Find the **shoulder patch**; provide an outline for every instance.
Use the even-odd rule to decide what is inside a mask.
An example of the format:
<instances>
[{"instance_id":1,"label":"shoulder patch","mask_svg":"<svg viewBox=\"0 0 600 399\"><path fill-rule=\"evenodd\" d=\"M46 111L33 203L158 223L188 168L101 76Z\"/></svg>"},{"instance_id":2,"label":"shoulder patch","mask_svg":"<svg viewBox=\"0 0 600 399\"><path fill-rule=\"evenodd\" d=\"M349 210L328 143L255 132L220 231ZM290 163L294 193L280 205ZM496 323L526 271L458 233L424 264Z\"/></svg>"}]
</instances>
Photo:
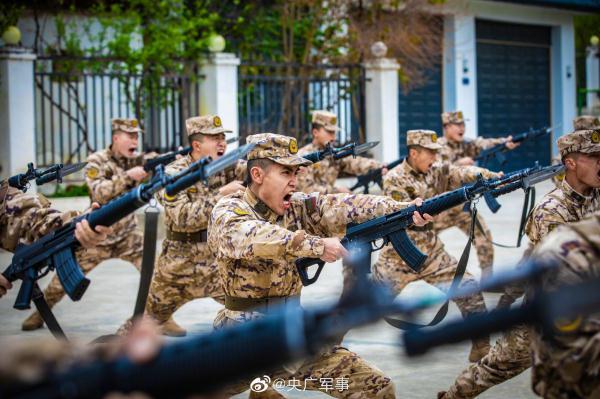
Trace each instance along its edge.
<instances>
[{"instance_id":1,"label":"shoulder patch","mask_svg":"<svg viewBox=\"0 0 600 399\"><path fill-rule=\"evenodd\" d=\"M236 215L241 216L249 215L251 213L249 212L238 207L239 208L234 208L233 211Z\"/></svg>"},{"instance_id":2,"label":"shoulder patch","mask_svg":"<svg viewBox=\"0 0 600 399\"><path fill-rule=\"evenodd\" d=\"M99 175L99 171L98 169L94 167L90 167L87 171L86 174L87 177L91 179L96 179Z\"/></svg>"},{"instance_id":3,"label":"shoulder patch","mask_svg":"<svg viewBox=\"0 0 600 399\"><path fill-rule=\"evenodd\" d=\"M168 195L165 191L163 196L164 198L167 202L172 202L176 200L177 196L178 195Z\"/></svg>"},{"instance_id":4,"label":"shoulder patch","mask_svg":"<svg viewBox=\"0 0 600 399\"><path fill-rule=\"evenodd\" d=\"M580 315L570 319L565 319L559 318L554 321L554 327L562 333L570 333L574 332L578 330L580 326L582 321L582 317Z\"/></svg>"},{"instance_id":5,"label":"shoulder patch","mask_svg":"<svg viewBox=\"0 0 600 399\"><path fill-rule=\"evenodd\" d=\"M393 191L391 194L392 199L394 199L396 201L400 201L401 199L401 193L398 191Z\"/></svg>"}]
</instances>

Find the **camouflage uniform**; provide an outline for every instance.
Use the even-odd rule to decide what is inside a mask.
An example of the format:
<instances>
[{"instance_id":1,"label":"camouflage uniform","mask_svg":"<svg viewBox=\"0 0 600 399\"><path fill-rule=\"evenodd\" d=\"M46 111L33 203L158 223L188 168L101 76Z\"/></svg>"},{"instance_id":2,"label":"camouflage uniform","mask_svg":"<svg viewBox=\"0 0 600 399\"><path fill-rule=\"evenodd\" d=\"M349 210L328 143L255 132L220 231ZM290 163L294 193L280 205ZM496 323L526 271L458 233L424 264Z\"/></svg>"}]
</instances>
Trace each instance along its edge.
<instances>
[{"instance_id":1,"label":"camouflage uniform","mask_svg":"<svg viewBox=\"0 0 600 399\"><path fill-rule=\"evenodd\" d=\"M325 248L321 237L343 236L347 222L359 222L403 208L408 205L382 197L363 195L339 194L330 195L294 193L290 200L291 205L281 217L271 210L248 188L244 191L222 198L213 209L209 226L209 246L217 249L216 258L226 297L226 308L220 311L214 325L219 328L262 317L268 310L269 303L297 301L302 288L302 284L293 261L300 257L321 257ZM335 391L326 393L335 397L355 397L394 398L394 388L390 379L379 370L369 365L357 355L339 346L335 346L304 362L299 368L278 371L274 375L283 375L300 379L309 376L328 378L349 377L349 389L342 392ZM259 144L248 155L248 159L268 158L280 164L297 166L310 164L306 160L294 155L297 151L295 139L279 135L261 134L248 137L248 142ZM249 383L241 383L231 388L231 392L241 392L249 388ZM319 390L314 384L308 384L308 389Z\"/></svg>"},{"instance_id":2,"label":"camouflage uniform","mask_svg":"<svg viewBox=\"0 0 600 399\"><path fill-rule=\"evenodd\" d=\"M319 162L306 167L304 171L298 176L297 186L298 190L307 193L318 192L322 194L327 194L336 193L335 183L341 172L350 175L355 176L364 174L371 170L383 168L383 164L371 159L359 156L355 157L350 156L337 160L327 158ZM312 123L316 123L322 125L327 131L335 131L340 130L337 124L337 116L330 112L318 110L312 112ZM301 156L310 153L323 150L312 143L301 148L297 153Z\"/></svg>"},{"instance_id":3,"label":"camouflage uniform","mask_svg":"<svg viewBox=\"0 0 600 399\"><path fill-rule=\"evenodd\" d=\"M420 271L416 272L403 261L390 244L381 250L379 258L373 267L373 275L376 280L387 283L395 293L399 293L412 281L423 280L431 284L448 283L452 281L457 265L456 259L445 251L443 243L439 238L435 229L426 226L408 229L408 236L423 253L427 254L428 258ZM495 178L496 174L480 167L459 167L446 163L437 163L431 166L430 170L425 174L420 173L411 167L408 161L405 161L390 171L383 177L384 194L400 201L411 201L418 197L428 198L459 187L464 183L475 180L479 174L483 174L486 178ZM436 143L437 137L433 131L419 130L412 130L407 133L407 145L415 145L436 150L441 147ZM455 301L463 315L486 311L482 294L472 296L459 299ZM469 273L465 273L461 286L476 285L475 281Z\"/></svg>"},{"instance_id":4,"label":"camouflage uniform","mask_svg":"<svg viewBox=\"0 0 600 399\"><path fill-rule=\"evenodd\" d=\"M160 323L166 322L177 309L193 299L211 297L223 304L223 292L212 253L206 243L208 219L214 206L221 197L218 189L236 179L236 171L234 167L209 178L208 185L201 181L172 197L161 191L157 196L165 211L166 238L162 245L162 251L158 259L156 271L151 284L146 312ZM219 116L209 115L187 119L186 124L188 136L199 133L209 135L230 132L222 127ZM175 174L189 167L193 161L191 154L170 164L165 171L169 174ZM238 167L237 176L242 173Z\"/></svg>"},{"instance_id":5,"label":"camouflage uniform","mask_svg":"<svg viewBox=\"0 0 600 399\"><path fill-rule=\"evenodd\" d=\"M55 229L60 227L79 214L76 212L69 212L63 213L50 207L50 201L40 194L34 195L24 193L17 189L9 186L7 180L1 180L0 185L0 246L4 249L12 252L18 244L29 244ZM81 255L82 249L78 247L77 254Z\"/></svg>"},{"instance_id":6,"label":"camouflage uniform","mask_svg":"<svg viewBox=\"0 0 600 399\"><path fill-rule=\"evenodd\" d=\"M510 379L519 374L531 366L530 345L530 332L528 326L519 326L502 335L486 356L480 361L462 372L443 398L469 398L474 397L493 386ZM533 210L527 222L526 231L531 244L525 256L546 236L558 226L579 221L594 212L600 210L600 189L593 189L591 195L586 197L574 191L565 179L561 183L560 187L547 194ZM561 137L558 141L559 151L563 157L569 153L576 152L600 152L600 144L592 143L592 135L595 130L575 132ZM525 290L523 286L512 286L507 289L500 299L499 307L507 307L523 294ZM600 143L600 130L596 140Z\"/></svg>"},{"instance_id":7,"label":"camouflage uniform","mask_svg":"<svg viewBox=\"0 0 600 399\"><path fill-rule=\"evenodd\" d=\"M600 312L586 317L576 317L555 324L556 330L550 333L532 329L532 383L533 389L539 396L555 398L591 398L600 396L600 358L598 357L600 345ZM559 267L545 275L542 282L544 290L551 291L564 284L574 284L581 283L600 276L600 213L597 213L579 222L559 227L540 243L534 252L534 256L559 262Z\"/></svg>"},{"instance_id":8,"label":"camouflage uniform","mask_svg":"<svg viewBox=\"0 0 600 399\"><path fill-rule=\"evenodd\" d=\"M600 128L600 120L598 117L587 115L583 115L577 117L573 119L573 126L575 131L580 130L587 130L596 129ZM564 179L564 172L563 172L553 177L552 180L556 187L559 187L559 183ZM561 156L557 156L552 158L552 165L557 165L562 163Z\"/></svg>"},{"instance_id":9,"label":"camouflage uniform","mask_svg":"<svg viewBox=\"0 0 600 399\"><path fill-rule=\"evenodd\" d=\"M127 191L135 187L138 183L129 177L125 172L133 167L142 165L144 158L140 157L128 159L115 154L110 147L92 154L88 157L85 169L86 181L90 191L91 201L103 205ZM78 260L81 269L85 275L93 270L96 266L105 260L113 258L119 258L130 262L140 271L143 245L143 235L137 227L136 215L132 214L111 225L114 232L101 244L82 253ZM44 291L44 297L51 308L64 297L65 293L57 275L54 276ZM122 131L127 132L141 132L136 119L112 119L112 132ZM23 324L23 329L32 329L41 327L41 320L38 313L34 312Z\"/></svg>"},{"instance_id":10,"label":"camouflage uniform","mask_svg":"<svg viewBox=\"0 0 600 399\"><path fill-rule=\"evenodd\" d=\"M89 188L91 201L103 205L127 191L135 187L138 183L125 174L128 169L142 165L143 161L140 157L131 159L122 157L114 153L110 147L90 155L87 160L88 163L85 168L86 182ZM131 214L112 225L113 231L101 245L87 251L79 260L79 264L84 274L88 273L104 260L118 258L131 262L140 271L143 243L143 234L138 228L137 220L135 214ZM51 307L61 300L65 293L56 274L44 291L45 299ZM112 131L140 132L136 119L113 119L112 124Z\"/></svg>"},{"instance_id":11,"label":"camouflage uniform","mask_svg":"<svg viewBox=\"0 0 600 399\"><path fill-rule=\"evenodd\" d=\"M441 162L455 163L458 159L465 157L475 158L484 149L507 142L505 138L488 138L478 137L473 140L466 139L460 142L455 142L449 141L446 137L442 137L438 141L443 147L440 152ZM474 245L482 272L482 276L490 275L492 271L494 250L491 242L492 238L490 230L482 217L478 215L479 226L475 229L473 245ZM470 213L462 211L462 207L456 207L440 215L433 224L436 230L442 231L451 227L457 227L468 235L471 222ZM463 113L460 110L455 112L446 112L442 114L442 121L443 125L450 123L464 123Z\"/></svg>"}]
</instances>

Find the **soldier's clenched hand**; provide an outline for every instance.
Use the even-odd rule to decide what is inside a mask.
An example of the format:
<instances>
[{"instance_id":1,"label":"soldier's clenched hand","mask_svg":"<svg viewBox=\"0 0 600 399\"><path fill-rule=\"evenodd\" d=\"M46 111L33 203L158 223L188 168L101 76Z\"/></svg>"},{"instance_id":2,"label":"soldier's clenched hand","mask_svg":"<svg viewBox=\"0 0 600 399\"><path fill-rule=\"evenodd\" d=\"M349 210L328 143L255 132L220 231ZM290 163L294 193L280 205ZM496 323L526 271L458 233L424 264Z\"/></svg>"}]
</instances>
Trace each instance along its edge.
<instances>
[{"instance_id":1,"label":"soldier's clenched hand","mask_svg":"<svg viewBox=\"0 0 600 399\"><path fill-rule=\"evenodd\" d=\"M415 211L413 214L413 223L417 226L423 226L434 220L434 218L430 215L426 213L421 215L419 212ZM420 198L416 198L415 200L410 203L417 206L422 206L423 200Z\"/></svg>"},{"instance_id":2,"label":"soldier's clenched hand","mask_svg":"<svg viewBox=\"0 0 600 399\"><path fill-rule=\"evenodd\" d=\"M506 138L505 147L510 150L512 150L519 146L520 144L521 143L516 143L512 141L512 135Z\"/></svg>"},{"instance_id":3,"label":"soldier's clenched hand","mask_svg":"<svg viewBox=\"0 0 600 399\"><path fill-rule=\"evenodd\" d=\"M86 219L84 219L76 224L75 232L75 236L80 243L84 248L91 248L96 246L107 238L108 235L112 233L112 228L104 226L96 226L93 230ZM97 209L101 206L97 203L95 201L92 205L92 209Z\"/></svg>"},{"instance_id":4,"label":"soldier's clenched hand","mask_svg":"<svg viewBox=\"0 0 600 399\"><path fill-rule=\"evenodd\" d=\"M338 238L333 237L329 238L323 238L324 250L322 255L320 259L326 262L333 262L343 257L348 255L348 251L343 246Z\"/></svg>"},{"instance_id":5,"label":"soldier's clenched hand","mask_svg":"<svg viewBox=\"0 0 600 399\"><path fill-rule=\"evenodd\" d=\"M244 190L245 188L242 182L238 180L235 180L219 188L219 194L223 195L223 196L231 194L236 192L240 190Z\"/></svg>"},{"instance_id":6,"label":"soldier's clenched hand","mask_svg":"<svg viewBox=\"0 0 600 399\"><path fill-rule=\"evenodd\" d=\"M139 182L140 181L144 180L148 175L146 171L144 170L142 166L137 166L135 167L130 169L126 171L126 174L132 179Z\"/></svg>"}]
</instances>

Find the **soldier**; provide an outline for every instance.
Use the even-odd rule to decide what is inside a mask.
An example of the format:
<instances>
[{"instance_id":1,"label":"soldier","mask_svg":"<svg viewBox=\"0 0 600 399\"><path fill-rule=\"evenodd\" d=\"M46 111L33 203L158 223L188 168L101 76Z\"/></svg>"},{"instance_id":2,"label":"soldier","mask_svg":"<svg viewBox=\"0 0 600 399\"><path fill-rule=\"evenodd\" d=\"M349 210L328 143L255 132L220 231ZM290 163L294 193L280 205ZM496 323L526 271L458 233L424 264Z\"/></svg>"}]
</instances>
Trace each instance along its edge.
<instances>
[{"instance_id":1,"label":"soldier","mask_svg":"<svg viewBox=\"0 0 600 399\"><path fill-rule=\"evenodd\" d=\"M88 158L85 170L86 182L89 188L91 200L102 205L117 197L136 186L148 176L141 165L143 159L138 153L138 135L142 132L136 119L128 119L118 118L112 120L111 126L112 136L112 144L107 148L92 154ZM141 265L143 241L143 235L137 227L136 215L131 214L113 225L113 233L103 243L92 250L86 251L79 259L80 266L84 274L88 273L104 260L118 258L129 261L139 270ZM52 307L63 298L65 293L56 274L43 292L48 305ZM42 328L43 324L40 314L36 311L29 316L22 324L22 329L26 331Z\"/></svg>"},{"instance_id":2,"label":"soldier","mask_svg":"<svg viewBox=\"0 0 600 399\"><path fill-rule=\"evenodd\" d=\"M380 169L384 167L381 163L368 158L358 156L356 157L346 157L339 160L335 160L328 158L307 167L305 171L298 176L298 190L307 193L318 192L322 194L339 193L351 193L347 187L334 186L339 173L344 173L355 176L364 174L373 169ZM336 142L336 132L340 130L337 124L337 116L333 113L322 110L317 110L312 112L312 133L313 139L312 143L301 148L298 152L299 156L324 149L327 144ZM384 168L383 173L388 171Z\"/></svg>"},{"instance_id":3,"label":"soldier","mask_svg":"<svg viewBox=\"0 0 600 399\"><path fill-rule=\"evenodd\" d=\"M512 135L505 138L488 138L478 137L474 140L464 140L465 122L462 111L453 112L445 112L441 115L444 132L444 137L440 138L439 143L443 147L440 153L442 161L451 163L460 166L467 166L474 165L474 159L483 150L498 144L505 143L506 147L511 150L520 145L512 142ZM473 244L475 246L482 274L481 279L489 277L492 273L494 249L493 248L491 232L482 217L478 214ZM439 216L434 225L435 229L441 231L454 226L460 229L468 236L471 222L470 214L463 211L461 207L456 207Z\"/></svg>"},{"instance_id":4,"label":"soldier","mask_svg":"<svg viewBox=\"0 0 600 399\"><path fill-rule=\"evenodd\" d=\"M13 252L18 244L28 244L66 223L79 213L71 212L62 213L50 207L50 202L41 194L33 195L24 193L17 189L9 186L7 180L1 180L0 185L0 248ZM76 223L75 235L83 248L92 248L100 242L104 241L112 229L104 226L97 226L92 230L87 220ZM7 290L12 288L12 284L0 273L0 297L6 294ZM76 256L81 259L84 251L79 247L76 251ZM99 204L93 204L93 208L97 208Z\"/></svg>"},{"instance_id":5,"label":"soldier","mask_svg":"<svg viewBox=\"0 0 600 399\"><path fill-rule=\"evenodd\" d=\"M594 212L600 210L600 130L580 130L558 138L558 149L566 169L565 176L559 187L546 194L532 212L527 221L526 231L531 243L526 255L547 235L558 226L579 221ZM438 397L446 399L451 398L469 398L474 397L493 386L512 378L531 366L529 329L524 326L519 326L504 334L481 361L469 367L460 374L451 388L445 393L440 393ZM498 307L508 307L524 293L524 287L514 286L507 289L500 299Z\"/></svg>"},{"instance_id":6,"label":"soldier","mask_svg":"<svg viewBox=\"0 0 600 399\"><path fill-rule=\"evenodd\" d=\"M596 129L600 128L600 121L598 117L587 115L584 115L573 118L573 127L575 131L580 130L585 130ZM560 187L560 183L564 178L564 172L553 177L552 180L556 187ZM552 159L552 164L555 165L562 163L560 156L557 156Z\"/></svg>"},{"instance_id":7,"label":"soldier","mask_svg":"<svg viewBox=\"0 0 600 399\"><path fill-rule=\"evenodd\" d=\"M585 317L579 316L555 322L555 331L532 329L532 388L539 396L551 398L596 398L600 390L599 364L598 353L600 349L600 319L599 312ZM546 291L552 291L561 285L582 283L600 277L600 213L596 212L591 216L579 222L560 226L545 238L534 251L534 255L542 260L559 261L558 267L545 275L542 280L542 288Z\"/></svg>"},{"instance_id":8,"label":"soldier","mask_svg":"<svg viewBox=\"0 0 600 399\"><path fill-rule=\"evenodd\" d=\"M410 201L418 197L428 198L459 187L464 183L474 181L480 174L487 178L497 178L499 174L474 166L459 167L446 163L436 163L437 154L442 148L434 131L426 130L409 130L407 134L408 157L399 165L393 169L383 178L384 194L398 201ZM389 245L383 248L378 259L373 268L373 275L376 280L387 283L398 294L412 281L423 280L431 284L447 283L452 281L457 265L456 259L445 251L443 243L439 238L436 230L429 226L422 228L412 228L408 230L409 236L419 249L429 256L421 271L417 272L410 268ZM481 293L473 296L459 299L455 302L463 315L487 311ZM470 362L475 362L484 356L489 349L489 338L474 340L469 356ZM470 274L466 273L463 278L462 286L477 285Z\"/></svg>"},{"instance_id":9,"label":"soldier","mask_svg":"<svg viewBox=\"0 0 600 399\"><path fill-rule=\"evenodd\" d=\"M347 254L338 237L344 234L348 222L359 222L403 208L409 205L378 196L342 194L331 195L295 193L298 168L311 163L297 155L297 144L295 138L267 133L249 136L246 142L258 144L248 155L246 190L221 199L213 209L209 226L209 246L216 249L216 258L225 293L225 309L220 311L215 321L215 327L220 328L258 318L281 304L298 304L302 285L293 261L301 257L315 257L331 263ZM394 387L390 379L377 369L369 365L357 355L338 345L324 349L319 355L297 367L278 371L274 374L304 380L309 390L318 390L319 386L308 377L331 378L348 377L350 381L346 391L327 391L330 396L347 398L352 397L395 398ZM423 225L432 218L428 215L421 216L415 212L414 219L416 224ZM241 383L230 390L237 393L249 389L249 383Z\"/></svg>"},{"instance_id":10,"label":"soldier","mask_svg":"<svg viewBox=\"0 0 600 399\"><path fill-rule=\"evenodd\" d=\"M146 308L146 313L156 319L161 327L163 334L171 336L185 336L187 331L173 323L166 323L178 308L193 299L210 297L224 304L223 293L212 252L207 245L207 228L209 216L214 206L221 197L244 189L240 180L236 180L236 175L242 174L245 169L239 164L238 170L230 169L211 177L207 185L202 181L172 197L163 192L159 193L158 197L165 210L166 237L162 245L162 251L158 259L157 268L151 284L149 297ZM189 141L193 149L189 155L178 160L167 167L167 174L174 174L189 167L191 163L207 156L215 160L224 155L226 148L225 133L232 132L223 127L220 117L213 114L186 119L186 125Z\"/></svg>"}]
</instances>

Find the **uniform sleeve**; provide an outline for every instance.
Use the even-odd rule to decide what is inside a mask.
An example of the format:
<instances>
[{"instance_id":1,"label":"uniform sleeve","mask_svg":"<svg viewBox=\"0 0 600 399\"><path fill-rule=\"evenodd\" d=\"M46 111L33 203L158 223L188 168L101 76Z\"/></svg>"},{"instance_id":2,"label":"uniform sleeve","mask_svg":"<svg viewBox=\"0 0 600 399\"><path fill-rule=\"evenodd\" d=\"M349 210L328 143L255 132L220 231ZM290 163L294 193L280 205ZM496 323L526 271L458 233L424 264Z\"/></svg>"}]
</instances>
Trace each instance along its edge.
<instances>
[{"instance_id":1,"label":"uniform sleeve","mask_svg":"<svg viewBox=\"0 0 600 399\"><path fill-rule=\"evenodd\" d=\"M507 139L503 137L499 138L485 138L480 136L471 142L472 144L472 148L470 152L474 154L468 156L474 157L478 155L482 150L487 149L496 145L505 143Z\"/></svg>"},{"instance_id":2,"label":"uniform sleeve","mask_svg":"<svg viewBox=\"0 0 600 399\"><path fill-rule=\"evenodd\" d=\"M128 190L136 186L136 182L125 173L112 174L112 171L108 171L106 166L101 160L94 157L89 157L86 169L86 182L90 190L92 200L104 204Z\"/></svg>"},{"instance_id":3,"label":"uniform sleeve","mask_svg":"<svg viewBox=\"0 0 600 399\"><path fill-rule=\"evenodd\" d=\"M340 159L341 171L350 175L356 176L364 174L372 170L382 168L383 164L375 160L368 158L359 156L355 157L350 156Z\"/></svg>"},{"instance_id":4,"label":"uniform sleeve","mask_svg":"<svg viewBox=\"0 0 600 399\"><path fill-rule=\"evenodd\" d=\"M339 236L345 234L347 224L352 222L359 223L402 209L410 205L408 202L399 202L387 197L374 195L360 194L331 194L327 195L321 195L315 200L320 216L320 224L329 234Z\"/></svg>"},{"instance_id":5,"label":"uniform sleeve","mask_svg":"<svg viewBox=\"0 0 600 399\"><path fill-rule=\"evenodd\" d=\"M228 258L249 260L258 258L273 260L288 256L295 257L319 257L323 254L324 246L321 237L310 235L302 230L293 232L277 225L261 220L257 220L251 212L242 211L238 208L237 212L217 207L213 212L209 236L209 247L218 248L219 255Z\"/></svg>"},{"instance_id":6,"label":"uniform sleeve","mask_svg":"<svg viewBox=\"0 0 600 399\"><path fill-rule=\"evenodd\" d=\"M559 212L552 211L547 207L552 203L548 202L542 202L533 210L527 222L525 231L529 239L534 246L538 244L540 241L557 227L565 223L565 220L561 217Z\"/></svg>"},{"instance_id":7,"label":"uniform sleeve","mask_svg":"<svg viewBox=\"0 0 600 399\"><path fill-rule=\"evenodd\" d=\"M312 166L302 167L302 170L298 173L297 178L297 186L300 191L307 193L311 193L316 192L320 194L330 194L331 192L329 185L325 183L318 183L314 176L315 170Z\"/></svg>"},{"instance_id":8,"label":"uniform sleeve","mask_svg":"<svg viewBox=\"0 0 600 399\"><path fill-rule=\"evenodd\" d=\"M199 200L191 201L187 194L187 190L183 190L173 196L168 196L163 189L157 196L159 201L164 208L166 216L177 226L181 228L197 228L198 230L206 228L211 212L218 201L222 197L217 190L206 190L206 194Z\"/></svg>"},{"instance_id":9,"label":"uniform sleeve","mask_svg":"<svg viewBox=\"0 0 600 399\"><path fill-rule=\"evenodd\" d=\"M487 169L475 166L462 166L448 165L448 175L449 189L455 189L461 186L465 183L474 182L480 174L484 179L492 179L500 177L500 175Z\"/></svg>"},{"instance_id":10,"label":"uniform sleeve","mask_svg":"<svg viewBox=\"0 0 600 399\"><path fill-rule=\"evenodd\" d=\"M30 243L38 239L53 230L61 226L79 214L76 212L68 212L64 213L50 207L49 201L42 196L36 195L17 193L13 193L7 198L6 207L6 211L2 219L4 225L0 230L2 233L0 238L2 242L2 247L12 251L18 243Z\"/></svg>"},{"instance_id":11,"label":"uniform sleeve","mask_svg":"<svg viewBox=\"0 0 600 399\"><path fill-rule=\"evenodd\" d=\"M401 177L394 173L388 173L382 178L383 184L383 194L388 197L390 197L396 201L409 202L412 200L409 193L405 190Z\"/></svg>"}]
</instances>

